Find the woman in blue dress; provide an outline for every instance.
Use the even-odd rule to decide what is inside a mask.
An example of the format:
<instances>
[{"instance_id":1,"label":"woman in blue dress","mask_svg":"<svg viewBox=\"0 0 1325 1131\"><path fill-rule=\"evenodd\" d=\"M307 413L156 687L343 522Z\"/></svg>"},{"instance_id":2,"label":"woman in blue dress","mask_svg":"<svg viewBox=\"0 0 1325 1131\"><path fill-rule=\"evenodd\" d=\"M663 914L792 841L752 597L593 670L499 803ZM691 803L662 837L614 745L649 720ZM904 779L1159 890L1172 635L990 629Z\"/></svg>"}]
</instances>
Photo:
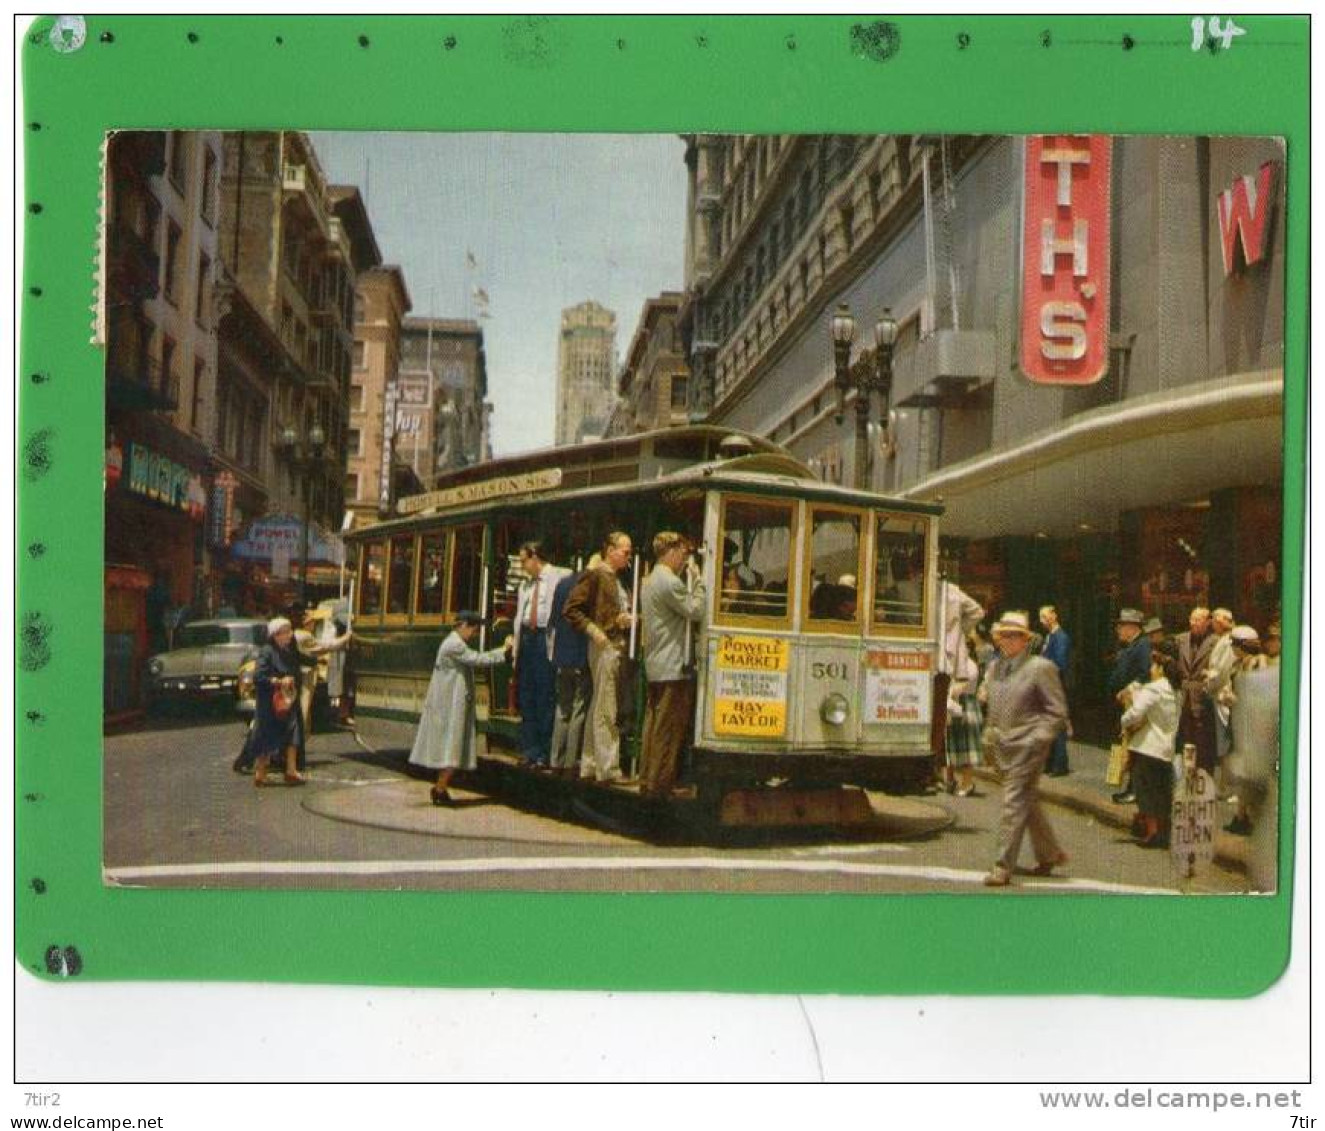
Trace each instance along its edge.
<instances>
[{"instance_id":1,"label":"woman in blue dress","mask_svg":"<svg viewBox=\"0 0 1325 1131\"><path fill-rule=\"evenodd\" d=\"M268 641L259 654L255 673L256 705L255 725L249 743L249 752L255 760L254 783L259 788L266 784L269 765L273 758L284 757L283 779L288 785L303 785L306 779L298 772L297 764L299 752L303 745L302 717L299 707L299 692L302 679L301 663L290 620L280 616L268 623Z\"/></svg>"}]
</instances>

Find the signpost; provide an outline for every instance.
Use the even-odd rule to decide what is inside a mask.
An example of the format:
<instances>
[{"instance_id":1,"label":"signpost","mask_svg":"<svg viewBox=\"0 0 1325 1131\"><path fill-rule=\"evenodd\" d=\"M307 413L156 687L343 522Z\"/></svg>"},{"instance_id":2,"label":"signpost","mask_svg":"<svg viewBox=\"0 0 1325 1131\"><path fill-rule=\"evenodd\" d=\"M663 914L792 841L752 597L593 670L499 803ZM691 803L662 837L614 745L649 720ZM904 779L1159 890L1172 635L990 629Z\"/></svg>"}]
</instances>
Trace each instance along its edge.
<instances>
[{"instance_id":1,"label":"signpost","mask_svg":"<svg viewBox=\"0 0 1325 1131\"><path fill-rule=\"evenodd\" d=\"M1170 851L1178 876L1189 879L1212 862L1219 816L1217 796L1214 783L1208 772L1196 767L1196 747L1188 743L1183 750L1183 774L1175 784L1171 813Z\"/></svg>"}]
</instances>

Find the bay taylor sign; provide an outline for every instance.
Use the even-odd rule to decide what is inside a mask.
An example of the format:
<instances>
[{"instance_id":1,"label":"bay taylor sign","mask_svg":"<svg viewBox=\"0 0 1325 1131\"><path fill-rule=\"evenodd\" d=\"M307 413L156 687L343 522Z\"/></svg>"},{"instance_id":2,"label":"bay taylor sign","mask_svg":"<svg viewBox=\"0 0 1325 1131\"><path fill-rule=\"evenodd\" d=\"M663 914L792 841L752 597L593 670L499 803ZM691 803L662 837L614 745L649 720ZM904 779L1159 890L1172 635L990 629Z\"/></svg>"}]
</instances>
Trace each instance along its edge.
<instances>
[{"instance_id":1,"label":"bay taylor sign","mask_svg":"<svg viewBox=\"0 0 1325 1131\"><path fill-rule=\"evenodd\" d=\"M1022 261L1021 368L1029 380L1043 384L1088 385L1099 381L1107 372L1109 361L1111 209L1110 192L1112 139L1105 135L1031 135L1025 143Z\"/></svg>"}]
</instances>

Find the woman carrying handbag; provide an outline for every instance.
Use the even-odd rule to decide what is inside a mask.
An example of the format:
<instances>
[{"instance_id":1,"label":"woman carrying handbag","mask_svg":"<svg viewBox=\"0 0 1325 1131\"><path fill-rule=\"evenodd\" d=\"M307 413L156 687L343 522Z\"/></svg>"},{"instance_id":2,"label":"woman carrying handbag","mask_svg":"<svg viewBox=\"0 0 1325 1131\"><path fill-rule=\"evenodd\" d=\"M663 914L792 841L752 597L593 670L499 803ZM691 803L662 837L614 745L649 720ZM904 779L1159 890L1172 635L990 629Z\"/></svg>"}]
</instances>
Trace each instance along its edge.
<instances>
[{"instance_id":1,"label":"woman carrying handbag","mask_svg":"<svg viewBox=\"0 0 1325 1131\"><path fill-rule=\"evenodd\" d=\"M303 723L298 704L302 675L301 662L290 620L280 616L268 623L268 642L260 651L255 674L256 702L255 723L248 750L256 760L254 783L256 787L266 786L269 763L273 757L284 756L284 781L290 785L303 785L306 779L298 772L297 761L303 742Z\"/></svg>"}]
</instances>

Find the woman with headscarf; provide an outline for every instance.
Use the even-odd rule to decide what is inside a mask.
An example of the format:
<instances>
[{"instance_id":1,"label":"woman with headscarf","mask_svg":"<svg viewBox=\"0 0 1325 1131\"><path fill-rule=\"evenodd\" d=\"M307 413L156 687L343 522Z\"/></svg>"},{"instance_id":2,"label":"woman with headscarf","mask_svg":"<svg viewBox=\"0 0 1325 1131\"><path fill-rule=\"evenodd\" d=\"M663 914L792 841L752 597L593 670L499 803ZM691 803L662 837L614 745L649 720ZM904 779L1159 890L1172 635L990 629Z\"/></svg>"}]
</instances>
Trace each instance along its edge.
<instances>
[{"instance_id":1,"label":"woman with headscarf","mask_svg":"<svg viewBox=\"0 0 1325 1131\"><path fill-rule=\"evenodd\" d=\"M273 757L284 756L284 781L290 785L302 785L306 779L298 772L297 760L304 741L302 716L299 707L299 693L303 677L301 659L290 620L279 616L268 623L268 641L259 654L255 675L256 701L255 723L247 751L255 760L254 783L258 788L266 785L269 763Z\"/></svg>"}]
</instances>

